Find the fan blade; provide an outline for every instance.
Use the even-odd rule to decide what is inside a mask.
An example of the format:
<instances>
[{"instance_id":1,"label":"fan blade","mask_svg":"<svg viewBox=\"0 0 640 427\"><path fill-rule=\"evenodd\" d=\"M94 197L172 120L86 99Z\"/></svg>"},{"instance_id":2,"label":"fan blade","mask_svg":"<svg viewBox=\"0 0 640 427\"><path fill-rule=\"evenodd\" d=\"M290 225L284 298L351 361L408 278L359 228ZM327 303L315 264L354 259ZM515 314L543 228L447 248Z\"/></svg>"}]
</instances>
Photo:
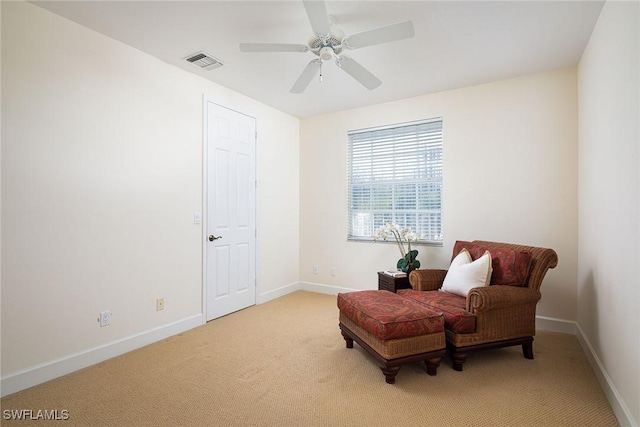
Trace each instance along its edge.
<instances>
[{"instance_id":1,"label":"fan blade","mask_svg":"<svg viewBox=\"0 0 640 427\"><path fill-rule=\"evenodd\" d=\"M357 62L351 58L343 55L336 60L336 64L360 83L367 89L372 90L376 88L383 83L374 75Z\"/></svg>"},{"instance_id":2,"label":"fan blade","mask_svg":"<svg viewBox=\"0 0 640 427\"><path fill-rule=\"evenodd\" d=\"M241 43L239 46L241 52L305 52L310 49L305 45L297 44L289 44L267 43Z\"/></svg>"},{"instance_id":3,"label":"fan blade","mask_svg":"<svg viewBox=\"0 0 640 427\"><path fill-rule=\"evenodd\" d=\"M321 68L322 61L319 59L315 59L308 63L308 64L304 70L290 90L290 92L298 94L303 92L307 87L311 81Z\"/></svg>"},{"instance_id":4,"label":"fan blade","mask_svg":"<svg viewBox=\"0 0 640 427\"><path fill-rule=\"evenodd\" d=\"M316 35L328 35L330 32L329 20L324 1L311 0L303 1L312 29Z\"/></svg>"},{"instance_id":5,"label":"fan blade","mask_svg":"<svg viewBox=\"0 0 640 427\"><path fill-rule=\"evenodd\" d=\"M415 31L411 21L407 21L379 28L348 36L343 41L343 46L344 46L350 49L355 49L410 38L415 35Z\"/></svg>"}]
</instances>

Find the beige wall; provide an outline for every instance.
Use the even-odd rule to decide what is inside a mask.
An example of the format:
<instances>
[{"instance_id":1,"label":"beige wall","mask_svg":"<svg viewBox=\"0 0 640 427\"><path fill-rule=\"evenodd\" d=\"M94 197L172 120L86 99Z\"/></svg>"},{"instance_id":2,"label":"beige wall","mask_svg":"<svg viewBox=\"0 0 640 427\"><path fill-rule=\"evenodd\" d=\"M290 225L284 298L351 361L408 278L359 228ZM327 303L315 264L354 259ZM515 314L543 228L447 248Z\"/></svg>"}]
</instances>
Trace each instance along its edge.
<instances>
[{"instance_id":1,"label":"beige wall","mask_svg":"<svg viewBox=\"0 0 640 427\"><path fill-rule=\"evenodd\" d=\"M218 102L258 118L258 232L259 248L258 291L260 295L298 280L299 182L299 120L191 74L25 2L2 2L2 377L196 316L202 312L202 227L193 223L193 213L203 211L202 168L203 95L209 95ZM99 328L96 319L101 310L112 310L112 326ZM165 297L166 310L156 313L155 298Z\"/></svg>"},{"instance_id":2,"label":"beige wall","mask_svg":"<svg viewBox=\"0 0 640 427\"><path fill-rule=\"evenodd\" d=\"M377 287L376 271L394 266L400 254L394 245L347 242L346 134L348 130L443 116L444 143L443 248L419 247L419 259L424 267L448 267L455 240L485 239L543 246L555 249L559 257L559 267L549 272L542 289L543 297L538 309L539 315L568 320L576 320L577 240L577 101L575 68L528 76L305 119L301 122L301 231L300 277L301 281L355 289L369 289ZM312 265L319 265L320 274L312 274ZM329 276L330 267L336 267L336 277Z\"/></svg>"},{"instance_id":3,"label":"beige wall","mask_svg":"<svg viewBox=\"0 0 640 427\"><path fill-rule=\"evenodd\" d=\"M640 300L640 35L640 2L606 2L580 63L578 71L579 105L579 220L578 326L601 367L608 376L604 381L609 383L605 389L613 402L615 389L622 407L613 406L621 419L620 411L625 413L624 419L635 419L635 426L640 422L640 341L639 337L640 319L638 304Z\"/></svg>"},{"instance_id":4,"label":"beige wall","mask_svg":"<svg viewBox=\"0 0 640 427\"><path fill-rule=\"evenodd\" d=\"M193 213L202 210L202 96L206 95L258 118L258 161L259 301L302 282L356 289L376 288L376 270L392 267L399 256L393 245L346 242L346 130L441 116L444 120L444 247L418 247L424 267L446 267L455 239L492 239L552 247L559 253L559 266L547 274L538 315L577 321L616 395L609 400L622 402L627 419L639 420L638 315L640 185L638 153L638 3L607 3L576 75L576 70L560 70L306 119L302 122L24 2L0 2L2 25L2 168L1 373L4 377L178 322L202 312L202 229L191 221ZM99 310L113 311L113 325L99 329L96 319ZM155 312L155 297L166 299L166 310ZM312 265L320 266L319 275L312 275ZM336 277L329 276L329 268L336 267Z\"/></svg>"}]
</instances>

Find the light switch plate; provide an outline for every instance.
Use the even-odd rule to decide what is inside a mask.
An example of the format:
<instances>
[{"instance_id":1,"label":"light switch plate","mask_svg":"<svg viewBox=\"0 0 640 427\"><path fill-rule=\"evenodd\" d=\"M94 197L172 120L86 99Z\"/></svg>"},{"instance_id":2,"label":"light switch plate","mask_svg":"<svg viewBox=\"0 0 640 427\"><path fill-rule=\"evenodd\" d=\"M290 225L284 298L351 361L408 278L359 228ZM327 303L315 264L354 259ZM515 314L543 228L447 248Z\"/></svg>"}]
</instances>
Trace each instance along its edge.
<instances>
[{"instance_id":1,"label":"light switch plate","mask_svg":"<svg viewBox=\"0 0 640 427\"><path fill-rule=\"evenodd\" d=\"M195 212L194 215L194 224L201 224L202 222L202 214L199 212Z\"/></svg>"}]
</instances>

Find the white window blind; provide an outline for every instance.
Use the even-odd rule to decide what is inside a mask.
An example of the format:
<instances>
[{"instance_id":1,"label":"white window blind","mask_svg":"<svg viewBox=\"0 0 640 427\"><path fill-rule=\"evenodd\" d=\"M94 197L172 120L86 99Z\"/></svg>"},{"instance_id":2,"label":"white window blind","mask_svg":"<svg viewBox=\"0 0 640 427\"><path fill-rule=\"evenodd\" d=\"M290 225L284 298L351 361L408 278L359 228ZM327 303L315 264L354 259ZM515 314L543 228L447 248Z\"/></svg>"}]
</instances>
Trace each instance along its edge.
<instances>
[{"instance_id":1,"label":"white window blind","mask_svg":"<svg viewBox=\"0 0 640 427\"><path fill-rule=\"evenodd\" d=\"M418 234L420 241L442 245L442 118L436 118L422 121L348 132L348 239L353 240L372 240L374 234L379 227L389 223L396 223L403 227L409 227Z\"/></svg>"}]
</instances>

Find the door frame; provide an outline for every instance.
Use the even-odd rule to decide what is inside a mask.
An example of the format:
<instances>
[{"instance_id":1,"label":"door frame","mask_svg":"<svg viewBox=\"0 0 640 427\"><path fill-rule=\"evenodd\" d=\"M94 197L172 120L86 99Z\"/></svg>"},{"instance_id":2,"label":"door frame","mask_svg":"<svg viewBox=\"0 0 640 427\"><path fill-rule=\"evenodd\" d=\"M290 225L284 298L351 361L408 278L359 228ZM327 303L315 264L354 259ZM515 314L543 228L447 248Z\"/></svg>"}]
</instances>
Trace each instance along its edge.
<instances>
[{"instance_id":1,"label":"door frame","mask_svg":"<svg viewBox=\"0 0 640 427\"><path fill-rule=\"evenodd\" d=\"M203 98L202 121L203 121L202 148L202 219L201 230L202 264L202 281L201 308L202 324L207 324L207 282L208 272L207 268L208 232L208 178L209 174L208 159L208 104L211 103L221 107L249 117L255 120L256 133L255 140L255 172L256 176L255 193L255 220L256 224L255 229L255 267L256 271L255 278L255 303L257 306L259 299L259 286L258 273L260 265L259 249L260 247L258 227L259 215L259 189L258 178L259 168L258 155L259 151L258 140L258 120L256 116L220 102L215 97L204 94Z\"/></svg>"}]
</instances>

